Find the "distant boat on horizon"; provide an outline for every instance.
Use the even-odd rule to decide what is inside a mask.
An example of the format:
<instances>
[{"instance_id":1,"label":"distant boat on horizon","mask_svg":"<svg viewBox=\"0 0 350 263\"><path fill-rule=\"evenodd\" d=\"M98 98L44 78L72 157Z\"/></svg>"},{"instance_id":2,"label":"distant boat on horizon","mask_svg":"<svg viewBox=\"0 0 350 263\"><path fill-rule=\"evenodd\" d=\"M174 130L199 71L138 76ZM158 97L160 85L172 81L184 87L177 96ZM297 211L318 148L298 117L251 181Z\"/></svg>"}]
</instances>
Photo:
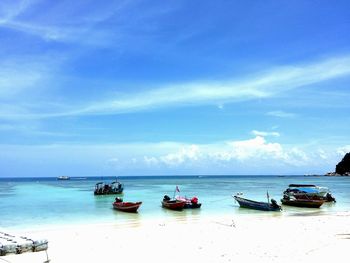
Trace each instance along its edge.
<instances>
[{"instance_id":1,"label":"distant boat on horizon","mask_svg":"<svg viewBox=\"0 0 350 263\"><path fill-rule=\"evenodd\" d=\"M57 177L57 180L70 180L70 177L68 176L61 176Z\"/></svg>"}]
</instances>

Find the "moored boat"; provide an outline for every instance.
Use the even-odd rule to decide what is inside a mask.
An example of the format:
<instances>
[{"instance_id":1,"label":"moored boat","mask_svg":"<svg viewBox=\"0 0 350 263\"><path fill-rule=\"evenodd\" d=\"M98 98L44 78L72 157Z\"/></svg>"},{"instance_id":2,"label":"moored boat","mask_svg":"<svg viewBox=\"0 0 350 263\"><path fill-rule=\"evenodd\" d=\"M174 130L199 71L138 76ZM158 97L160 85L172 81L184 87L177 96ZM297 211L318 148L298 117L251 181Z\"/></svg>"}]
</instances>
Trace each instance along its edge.
<instances>
[{"instance_id":1,"label":"moored boat","mask_svg":"<svg viewBox=\"0 0 350 263\"><path fill-rule=\"evenodd\" d=\"M136 213L139 207L141 206L142 202L123 202L123 199L117 197L115 200L115 201L113 204L113 208L117 210L119 210L125 212L131 212Z\"/></svg>"},{"instance_id":2,"label":"moored boat","mask_svg":"<svg viewBox=\"0 0 350 263\"><path fill-rule=\"evenodd\" d=\"M286 196L292 196L297 198L302 199L306 196L309 198L318 199L322 199L326 202L336 202L335 198L332 195L327 187L322 187L311 184L290 184L283 194Z\"/></svg>"},{"instance_id":3,"label":"moored boat","mask_svg":"<svg viewBox=\"0 0 350 263\"><path fill-rule=\"evenodd\" d=\"M256 210L267 211L281 211L281 208L274 199L271 199L271 202L260 202L247 199L246 199L236 195L232 197L239 203L240 207L252 209Z\"/></svg>"},{"instance_id":4,"label":"moored boat","mask_svg":"<svg viewBox=\"0 0 350 263\"><path fill-rule=\"evenodd\" d=\"M309 184L290 184L288 188L283 192L283 197L281 201L283 205L312 208L318 208L322 206L324 202L335 202L335 198L331 195L329 189L326 187L320 187L315 185Z\"/></svg>"},{"instance_id":5,"label":"moored boat","mask_svg":"<svg viewBox=\"0 0 350 263\"><path fill-rule=\"evenodd\" d=\"M182 210L184 207L186 203L184 201L173 199L172 201L169 196L165 195L161 203L162 203L162 207L172 210Z\"/></svg>"},{"instance_id":6,"label":"moored boat","mask_svg":"<svg viewBox=\"0 0 350 263\"><path fill-rule=\"evenodd\" d=\"M124 185L117 181L115 181L110 184L107 184L103 182L100 182L96 183L94 191L94 195L106 195L115 194L119 194L123 193Z\"/></svg>"}]
</instances>

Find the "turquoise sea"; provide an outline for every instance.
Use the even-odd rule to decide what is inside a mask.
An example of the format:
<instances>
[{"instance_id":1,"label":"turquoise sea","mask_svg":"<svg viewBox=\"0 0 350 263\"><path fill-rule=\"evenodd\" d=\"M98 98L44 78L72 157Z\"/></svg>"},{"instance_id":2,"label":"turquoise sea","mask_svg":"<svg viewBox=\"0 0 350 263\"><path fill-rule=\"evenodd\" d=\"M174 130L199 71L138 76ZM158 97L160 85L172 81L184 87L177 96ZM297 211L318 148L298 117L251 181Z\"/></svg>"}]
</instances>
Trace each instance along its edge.
<instances>
[{"instance_id":1,"label":"turquoise sea","mask_svg":"<svg viewBox=\"0 0 350 263\"><path fill-rule=\"evenodd\" d=\"M305 215L321 215L346 211L350 211L350 177L300 176L137 176L133 177L118 177L118 180L124 184L124 192L122 196L125 201L142 201L143 203L136 215L113 210L111 206L116 196L94 196L93 191L95 184L100 181L110 182L116 179L104 177L73 178L69 180L61 181L54 178L0 178L0 228L22 228L45 227L52 224L56 225L90 223L110 223L141 222L148 219L157 218L180 218L187 219L217 215L231 216L248 215L284 216ZM305 183L328 187L337 199L335 204L325 204L320 209L298 208L284 206L282 213L269 213L240 208L231 196L239 192L244 193L244 197L262 201L266 200L266 192L280 203L283 192L290 183ZM180 194L188 197L197 196L202 204L202 208L195 210L185 210L181 212L165 210L161 206L161 200L165 194L173 196L176 185L180 188Z\"/></svg>"}]
</instances>

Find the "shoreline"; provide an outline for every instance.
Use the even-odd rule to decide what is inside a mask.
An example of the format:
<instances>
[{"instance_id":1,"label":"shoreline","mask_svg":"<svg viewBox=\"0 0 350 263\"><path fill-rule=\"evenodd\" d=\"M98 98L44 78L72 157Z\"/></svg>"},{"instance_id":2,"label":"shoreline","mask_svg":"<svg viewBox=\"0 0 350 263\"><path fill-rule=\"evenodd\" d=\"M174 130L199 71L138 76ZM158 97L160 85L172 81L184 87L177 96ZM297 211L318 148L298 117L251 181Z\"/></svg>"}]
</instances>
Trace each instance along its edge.
<instances>
[{"instance_id":1,"label":"shoreline","mask_svg":"<svg viewBox=\"0 0 350 263\"><path fill-rule=\"evenodd\" d=\"M347 213L349 211L344 207L343 209L333 211L329 209L336 204L330 203L325 203L326 209L318 208L301 208L284 205L281 212L270 212L253 210L239 207L237 203L232 203L232 206L223 211L215 211L215 213L209 213L200 209L186 209L182 211L173 211L159 207L160 210L155 213L145 213L144 215L142 210L137 213L128 213L117 211L111 208L111 214L114 214L115 218L103 218L103 214L100 218L87 219L83 217L79 218L72 218L69 220L59 220L50 223L34 224L31 223L27 225L23 224L19 225L4 226L0 226L0 229L7 229L10 231L30 231L35 230L39 231L45 229L60 228L64 228L67 226L73 226L78 227L82 225L125 225L134 224L141 225L156 221L191 221L204 220L212 218L249 217L267 217L281 217L314 216L329 216Z\"/></svg>"},{"instance_id":2,"label":"shoreline","mask_svg":"<svg viewBox=\"0 0 350 263\"><path fill-rule=\"evenodd\" d=\"M290 210L278 212L272 212L260 211L237 207L238 211L216 213L212 215L199 213L195 214L189 213L193 210L177 211L164 210L164 212L171 213L166 215L158 215L160 214L142 216L142 213L128 213L117 211L118 216L124 216L129 218L109 219L104 219L85 221L82 219L78 220L64 221L66 222L61 221L53 223L49 223L33 225L5 226L0 226L0 230L5 230L17 232L25 231L26 232L51 230L52 229L62 229L79 227L84 226L115 226L122 227L132 225L148 225L157 222L161 222L165 221L170 222L177 222L206 221L217 218L223 219L228 218L277 218L300 217L314 217L337 216L349 213L350 218L350 211L345 210L343 211L329 211L325 210L308 208L308 209L289 207Z\"/></svg>"}]
</instances>

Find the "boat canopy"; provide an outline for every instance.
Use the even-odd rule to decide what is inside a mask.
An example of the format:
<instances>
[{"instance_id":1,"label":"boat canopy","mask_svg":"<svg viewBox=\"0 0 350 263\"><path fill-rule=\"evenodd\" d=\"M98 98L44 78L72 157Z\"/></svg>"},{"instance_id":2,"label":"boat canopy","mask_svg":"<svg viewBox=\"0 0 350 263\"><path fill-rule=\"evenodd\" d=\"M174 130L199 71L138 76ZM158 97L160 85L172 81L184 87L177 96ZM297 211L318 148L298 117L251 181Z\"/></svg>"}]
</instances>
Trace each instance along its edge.
<instances>
[{"instance_id":1,"label":"boat canopy","mask_svg":"<svg viewBox=\"0 0 350 263\"><path fill-rule=\"evenodd\" d=\"M290 184L289 187L316 187L316 185L308 184Z\"/></svg>"},{"instance_id":2,"label":"boat canopy","mask_svg":"<svg viewBox=\"0 0 350 263\"><path fill-rule=\"evenodd\" d=\"M319 190L316 188L298 187L300 188L298 188L296 189L302 192L309 193L319 193Z\"/></svg>"}]
</instances>

